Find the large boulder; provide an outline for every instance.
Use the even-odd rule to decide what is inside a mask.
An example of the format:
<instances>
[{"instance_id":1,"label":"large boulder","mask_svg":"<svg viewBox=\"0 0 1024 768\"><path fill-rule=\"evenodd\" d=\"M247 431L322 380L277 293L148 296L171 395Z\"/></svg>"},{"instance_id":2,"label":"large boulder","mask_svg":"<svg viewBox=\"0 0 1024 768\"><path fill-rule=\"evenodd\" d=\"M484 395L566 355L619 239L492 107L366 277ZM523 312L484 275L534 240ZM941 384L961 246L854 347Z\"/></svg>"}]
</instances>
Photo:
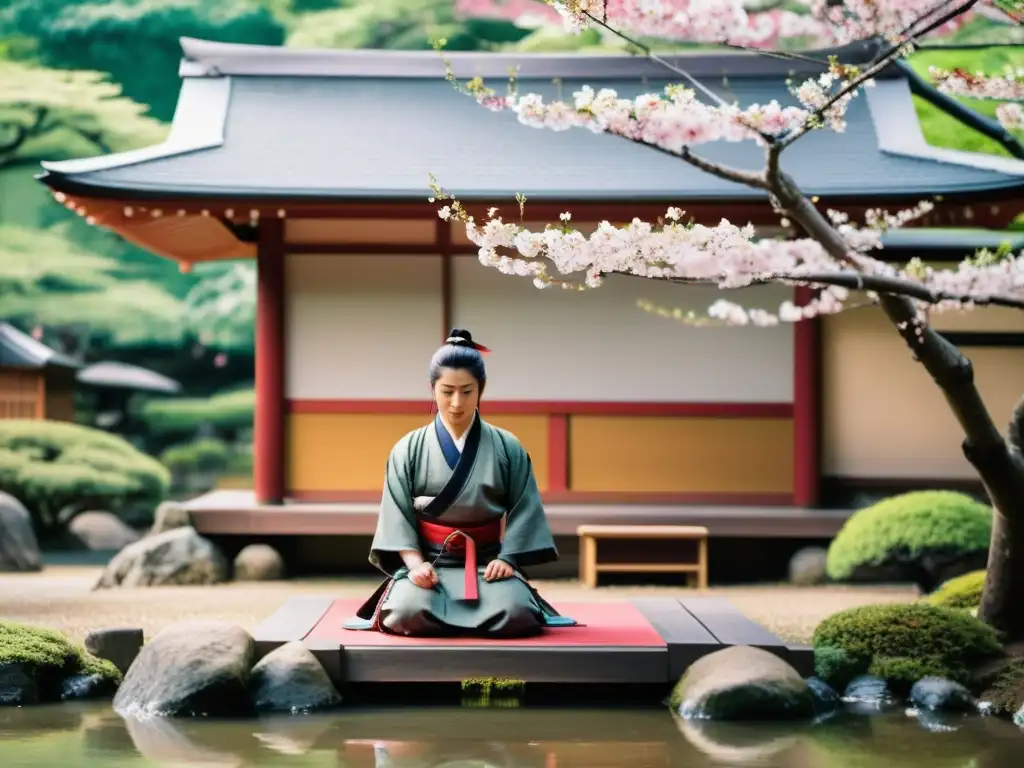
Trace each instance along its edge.
<instances>
[{"instance_id":1,"label":"large boulder","mask_svg":"<svg viewBox=\"0 0 1024 768\"><path fill-rule=\"evenodd\" d=\"M977 712L977 703L969 690L959 683L939 677L925 677L915 683L910 692L909 698L914 705L929 712Z\"/></svg>"},{"instance_id":2,"label":"large boulder","mask_svg":"<svg viewBox=\"0 0 1024 768\"><path fill-rule=\"evenodd\" d=\"M735 646L707 655L692 664L672 692L669 705L682 717L718 720L773 720L813 717L815 710L815 698L806 682L792 666L774 654L749 646Z\"/></svg>"},{"instance_id":3,"label":"large boulder","mask_svg":"<svg viewBox=\"0 0 1024 768\"><path fill-rule=\"evenodd\" d=\"M8 493L0 492L0 572L8 571L25 572L38 571L42 568L38 541L33 529L31 516L20 501Z\"/></svg>"},{"instance_id":4,"label":"large boulder","mask_svg":"<svg viewBox=\"0 0 1024 768\"><path fill-rule=\"evenodd\" d=\"M119 672L111 663L91 656L60 633L55 631L14 622L0 620L0 705L25 705L58 701L71 698L90 698L112 694L122 678Z\"/></svg>"},{"instance_id":5,"label":"large boulder","mask_svg":"<svg viewBox=\"0 0 1024 768\"><path fill-rule=\"evenodd\" d=\"M931 676L942 677L964 684L971 683L974 669L979 665L1002 656L1003 650L995 630L964 611L917 602L909 604L893 604L862 606L842 611L827 618L818 625L813 636L817 676L835 688L844 689L853 677L868 674L883 680L903 697L918 680Z\"/></svg>"},{"instance_id":6,"label":"large boulder","mask_svg":"<svg viewBox=\"0 0 1024 768\"><path fill-rule=\"evenodd\" d=\"M234 561L233 568L235 581L254 581L277 580L283 579L285 575L285 566L283 558L275 549L266 544L253 544L245 547L239 552Z\"/></svg>"},{"instance_id":7,"label":"large boulder","mask_svg":"<svg viewBox=\"0 0 1024 768\"><path fill-rule=\"evenodd\" d=\"M829 547L827 565L828 577L837 581L884 582L913 582L927 593L948 579L985 567L992 526L992 509L964 494L947 491L925 491L898 495L858 511L848 519Z\"/></svg>"},{"instance_id":8,"label":"large boulder","mask_svg":"<svg viewBox=\"0 0 1024 768\"><path fill-rule=\"evenodd\" d=\"M251 685L255 707L259 711L301 713L334 707L341 703L342 698L325 670L313 653L301 641L292 641L270 652L255 665L251 672Z\"/></svg>"},{"instance_id":9,"label":"large boulder","mask_svg":"<svg viewBox=\"0 0 1024 768\"><path fill-rule=\"evenodd\" d=\"M229 575L229 567L226 558L214 544L201 536L192 526L170 530L161 534L146 537L120 551L108 564L94 588L216 584L226 581Z\"/></svg>"},{"instance_id":10,"label":"large boulder","mask_svg":"<svg viewBox=\"0 0 1024 768\"><path fill-rule=\"evenodd\" d=\"M114 699L114 709L123 716L237 716L250 713L252 709L248 686L255 653L255 642L243 628L230 622L199 620L179 622L164 629L145 645L129 669Z\"/></svg>"},{"instance_id":11,"label":"large boulder","mask_svg":"<svg viewBox=\"0 0 1024 768\"><path fill-rule=\"evenodd\" d=\"M88 511L76 515L70 522L68 526L69 537L84 549L94 551L119 551L125 547L138 541L141 537L139 533L114 514L102 511Z\"/></svg>"}]
</instances>

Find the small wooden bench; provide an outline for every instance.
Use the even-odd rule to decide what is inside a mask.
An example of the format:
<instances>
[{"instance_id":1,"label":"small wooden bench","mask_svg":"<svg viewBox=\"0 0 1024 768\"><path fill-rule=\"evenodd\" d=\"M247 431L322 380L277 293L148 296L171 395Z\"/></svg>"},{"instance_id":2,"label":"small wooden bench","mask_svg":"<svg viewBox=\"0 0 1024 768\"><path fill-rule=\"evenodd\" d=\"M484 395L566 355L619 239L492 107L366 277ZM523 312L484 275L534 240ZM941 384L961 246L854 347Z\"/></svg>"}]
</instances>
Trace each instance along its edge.
<instances>
[{"instance_id":1,"label":"small wooden bench","mask_svg":"<svg viewBox=\"0 0 1024 768\"><path fill-rule=\"evenodd\" d=\"M691 574L695 575L697 588L707 589L707 528L699 526L644 525L582 525L576 530L580 541L579 564L579 580L585 587L596 587L599 572L662 573L688 573L688 581L692 584ZM658 562L598 563L598 539L614 540L633 539L697 541L698 551L696 562Z\"/></svg>"}]
</instances>

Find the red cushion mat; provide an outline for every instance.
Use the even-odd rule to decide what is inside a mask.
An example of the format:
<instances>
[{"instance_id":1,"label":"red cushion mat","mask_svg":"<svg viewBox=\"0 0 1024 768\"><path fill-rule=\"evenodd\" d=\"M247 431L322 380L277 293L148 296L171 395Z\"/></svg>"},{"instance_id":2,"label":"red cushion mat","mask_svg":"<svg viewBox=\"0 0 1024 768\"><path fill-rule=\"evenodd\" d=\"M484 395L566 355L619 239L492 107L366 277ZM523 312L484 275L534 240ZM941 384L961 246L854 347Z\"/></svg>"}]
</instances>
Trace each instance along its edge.
<instances>
[{"instance_id":1,"label":"red cushion mat","mask_svg":"<svg viewBox=\"0 0 1024 768\"><path fill-rule=\"evenodd\" d=\"M665 647L665 641L633 605L623 602L601 602L560 604L556 607L562 615L570 617L586 626L546 628L540 636L519 639L441 638L411 638L389 635L374 631L346 630L342 624L355 615L361 600L335 600L327 612L309 633L306 638L337 640L340 645L349 647L387 645L445 645L460 646L481 644L511 646L630 646Z\"/></svg>"}]
</instances>

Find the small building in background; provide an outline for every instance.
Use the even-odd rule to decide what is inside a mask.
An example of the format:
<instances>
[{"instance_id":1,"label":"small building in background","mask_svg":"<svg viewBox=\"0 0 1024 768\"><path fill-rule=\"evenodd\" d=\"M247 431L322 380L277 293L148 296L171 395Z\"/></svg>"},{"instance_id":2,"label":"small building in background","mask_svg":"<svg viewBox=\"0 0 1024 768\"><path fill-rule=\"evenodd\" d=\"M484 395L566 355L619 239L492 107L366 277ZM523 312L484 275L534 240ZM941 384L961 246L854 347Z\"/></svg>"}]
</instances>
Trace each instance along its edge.
<instances>
[{"instance_id":1,"label":"small building in background","mask_svg":"<svg viewBox=\"0 0 1024 768\"><path fill-rule=\"evenodd\" d=\"M8 323L0 323L0 419L42 419L73 422L75 418L75 377L82 363L50 347Z\"/></svg>"}]
</instances>

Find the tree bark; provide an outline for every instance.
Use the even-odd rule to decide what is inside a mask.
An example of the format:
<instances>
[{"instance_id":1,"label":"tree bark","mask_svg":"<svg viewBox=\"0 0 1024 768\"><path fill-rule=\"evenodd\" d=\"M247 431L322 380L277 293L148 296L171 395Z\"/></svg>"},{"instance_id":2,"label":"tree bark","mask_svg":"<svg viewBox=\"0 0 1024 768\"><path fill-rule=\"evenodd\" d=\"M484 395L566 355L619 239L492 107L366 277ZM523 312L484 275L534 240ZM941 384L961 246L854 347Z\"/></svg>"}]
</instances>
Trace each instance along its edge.
<instances>
[{"instance_id":1,"label":"tree bark","mask_svg":"<svg viewBox=\"0 0 1024 768\"><path fill-rule=\"evenodd\" d=\"M909 298L881 293L879 297L880 306L913 353L942 391L965 436L962 446L965 456L979 474L994 510L993 524L986 578L979 618L1003 633L1007 642L1024 640L1024 462L1020 445L1009 445L996 426L976 387L971 363L958 349L917 317L914 305ZM769 183L782 208L831 255L842 263L850 264L852 255L841 236L828 221L810 202L788 175L778 172L769 174ZM1018 422L1024 421L1024 403L1023 399L1017 408L1011 434L1019 444L1021 430Z\"/></svg>"}]
</instances>

